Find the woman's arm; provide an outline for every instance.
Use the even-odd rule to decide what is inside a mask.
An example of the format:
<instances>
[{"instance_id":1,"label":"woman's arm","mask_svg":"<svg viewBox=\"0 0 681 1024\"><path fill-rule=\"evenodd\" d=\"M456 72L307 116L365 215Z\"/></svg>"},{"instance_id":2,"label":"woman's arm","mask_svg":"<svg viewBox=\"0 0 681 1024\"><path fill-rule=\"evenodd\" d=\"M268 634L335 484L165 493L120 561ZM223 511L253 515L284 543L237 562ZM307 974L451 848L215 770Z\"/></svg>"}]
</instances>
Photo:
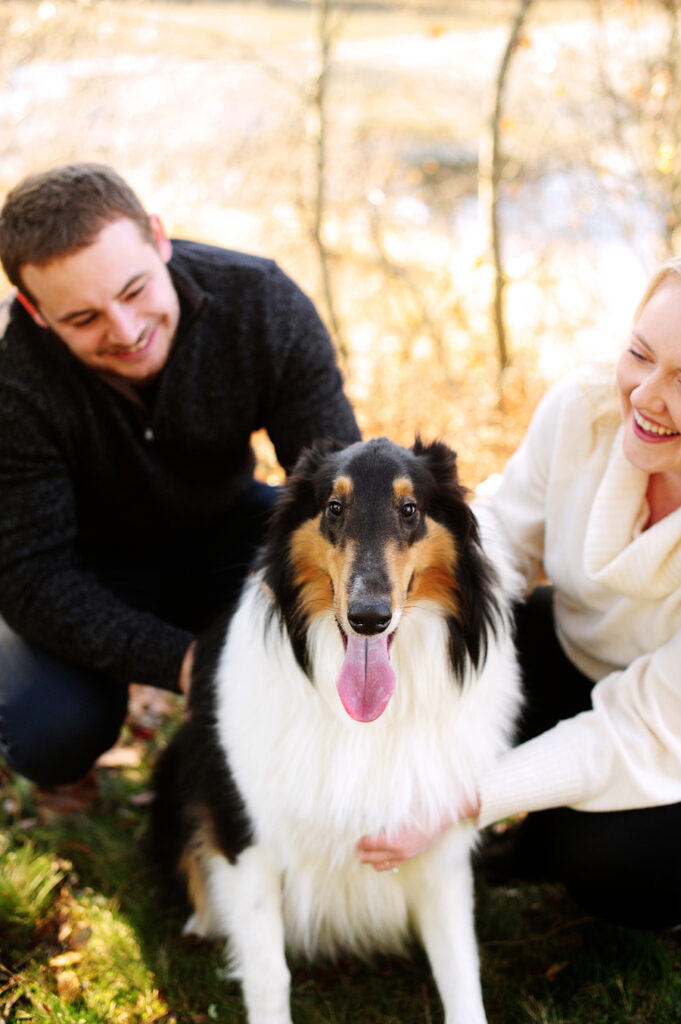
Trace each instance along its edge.
<instances>
[{"instance_id":1,"label":"woman's arm","mask_svg":"<svg viewBox=\"0 0 681 1024\"><path fill-rule=\"evenodd\" d=\"M361 862L372 865L377 871L392 870L404 862L422 854L434 844L449 827L458 822L476 819L479 812L479 802L477 798L466 802L453 814L446 814L434 830L423 830L414 826L406 826L394 836L388 837L384 832L374 836L363 836L358 843L359 858Z\"/></svg>"}]
</instances>

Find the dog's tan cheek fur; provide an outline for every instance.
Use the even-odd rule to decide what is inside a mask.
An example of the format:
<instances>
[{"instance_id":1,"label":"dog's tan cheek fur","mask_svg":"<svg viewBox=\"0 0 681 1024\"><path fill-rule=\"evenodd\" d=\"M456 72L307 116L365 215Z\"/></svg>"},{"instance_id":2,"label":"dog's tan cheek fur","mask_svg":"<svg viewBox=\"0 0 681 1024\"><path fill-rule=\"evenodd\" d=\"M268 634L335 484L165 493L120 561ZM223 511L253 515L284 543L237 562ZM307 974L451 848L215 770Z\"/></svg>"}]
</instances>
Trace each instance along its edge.
<instances>
[{"instance_id":1,"label":"dog's tan cheek fur","mask_svg":"<svg viewBox=\"0 0 681 1024\"><path fill-rule=\"evenodd\" d=\"M412 557L412 549L403 549L392 541L387 544L385 554L387 569L391 585L391 602L394 611L403 607L407 599L407 593L410 580L413 574Z\"/></svg>"},{"instance_id":2,"label":"dog's tan cheek fur","mask_svg":"<svg viewBox=\"0 0 681 1024\"><path fill-rule=\"evenodd\" d=\"M457 549L450 532L432 519L426 518L426 535L405 551L394 551L393 556L396 566L396 573L402 587L406 587L413 578L412 586L409 596L410 603L420 600L430 600L436 602L449 614L456 615L459 610L455 572L457 557Z\"/></svg>"},{"instance_id":3,"label":"dog's tan cheek fur","mask_svg":"<svg viewBox=\"0 0 681 1024\"><path fill-rule=\"evenodd\" d=\"M321 515L299 527L292 535L290 546L290 556L296 581L301 589L301 610L304 616L310 618L333 607L334 599L334 591L342 579L342 554L322 534L320 530Z\"/></svg>"},{"instance_id":4,"label":"dog's tan cheek fur","mask_svg":"<svg viewBox=\"0 0 681 1024\"><path fill-rule=\"evenodd\" d=\"M349 586L351 573L355 558L356 544L352 541L347 541L342 548L331 547L329 566L335 597L336 613L340 622L347 624Z\"/></svg>"}]
</instances>

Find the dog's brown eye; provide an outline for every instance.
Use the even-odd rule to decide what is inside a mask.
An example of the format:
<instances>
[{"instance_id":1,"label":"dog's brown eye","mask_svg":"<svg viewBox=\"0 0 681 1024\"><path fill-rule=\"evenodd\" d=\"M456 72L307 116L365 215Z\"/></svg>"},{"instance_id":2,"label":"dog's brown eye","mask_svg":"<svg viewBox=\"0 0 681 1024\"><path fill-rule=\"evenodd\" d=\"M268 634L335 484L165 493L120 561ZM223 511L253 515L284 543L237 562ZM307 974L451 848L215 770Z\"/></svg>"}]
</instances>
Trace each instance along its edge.
<instances>
[{"instance_id":1,"label":"dog's brown eye","mask_svg":"<svg viewBox=\"0 0 681 1024\"><path fill-rule=\"evenodd\" d=\"M417 507L415 503L411 502L406 502L401 508L401 514L403 518L408 520L413 518L417 512Z\"/></svg>"},{"instance_id":2,"label":"dog's brown eye","mask_svg":"<svg viewBox=\"0 0 681 1024\"><path fill-rule=\"evenodd\" d=\"M336 500L331 500L328 505L328 510L330 515L337 518L342 514L343 510L343 506L341 502Z\"/></svg>"}]
</instances>

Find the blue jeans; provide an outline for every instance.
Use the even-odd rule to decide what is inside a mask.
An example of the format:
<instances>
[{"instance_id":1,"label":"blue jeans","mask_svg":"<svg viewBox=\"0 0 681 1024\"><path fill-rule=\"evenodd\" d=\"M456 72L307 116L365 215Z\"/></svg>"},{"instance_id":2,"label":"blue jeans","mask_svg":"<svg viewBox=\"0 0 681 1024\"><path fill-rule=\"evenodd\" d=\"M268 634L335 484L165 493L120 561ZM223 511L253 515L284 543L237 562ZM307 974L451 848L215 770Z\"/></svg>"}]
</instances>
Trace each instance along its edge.
<instances>
[{"instance_id":1,"label":"blue jeans","mask_svg":"<svg viewBox=\"0 0 681 1024\"><path fill-rule=\"evenodd\" d=\"M115 743L127 713L128 685L62 659L21 638L0 617L0 756L13 771L43 785L69 784L85 775L98 757ZM228 529L229 544L222 549L217 563L190 568L170 565L163 573L133 568L99 574L103 582L125 600L189 630L199 631L238 593L256 548L263 536L267 519L278 490L255 481L235 509Z\"/></svg>"}]
</instances>

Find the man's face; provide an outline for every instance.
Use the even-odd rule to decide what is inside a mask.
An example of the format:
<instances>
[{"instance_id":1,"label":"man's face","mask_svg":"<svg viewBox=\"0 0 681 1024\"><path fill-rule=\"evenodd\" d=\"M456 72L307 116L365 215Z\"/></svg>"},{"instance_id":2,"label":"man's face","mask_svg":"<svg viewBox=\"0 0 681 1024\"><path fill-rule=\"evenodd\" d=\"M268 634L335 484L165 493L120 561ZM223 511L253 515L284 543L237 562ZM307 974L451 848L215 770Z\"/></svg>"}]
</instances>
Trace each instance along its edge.
<instances>
[{"instance_id":1,"label":"man's face","mask_svg":"<svg viewBox=\"0 0 681 1024\"><path fill-rule=\"evenodd\" d=\"M171 255L171 245L159 221L152 217L151 222L155 245L143 238L136 224L125 217L104 225L94 242L71 255L58 258L43 266L28 263L21 267L22 278L36 303L35 319L42 326L51 328L78 359L92 369L114 373L135 383L150 379L164 367L174 339L179 319L179 300L166 265Z\"/></svg>"}]
</instances>

